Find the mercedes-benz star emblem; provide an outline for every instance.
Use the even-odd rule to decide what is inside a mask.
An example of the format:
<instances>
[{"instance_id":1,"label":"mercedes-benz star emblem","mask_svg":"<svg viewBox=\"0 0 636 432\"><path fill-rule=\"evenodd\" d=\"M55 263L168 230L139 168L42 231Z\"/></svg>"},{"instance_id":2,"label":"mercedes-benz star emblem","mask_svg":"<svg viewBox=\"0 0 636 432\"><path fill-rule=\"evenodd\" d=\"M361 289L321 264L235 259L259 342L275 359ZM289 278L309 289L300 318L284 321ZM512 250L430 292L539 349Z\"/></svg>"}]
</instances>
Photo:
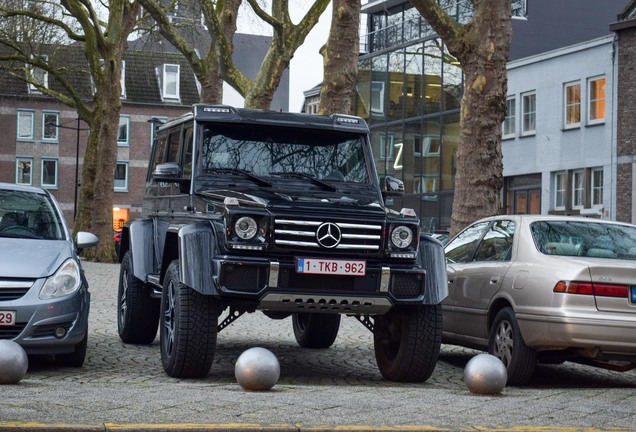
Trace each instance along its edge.
<instances>
[{"instance_id":1,"label":"mercedes-benz star emblem","mask_svg":"<svg viewBox=\"0 0 636 432\"><path fill-rule=\"evenodd\" d=\"M319 245L325 248L333 248L337 246L341 240L341 231L339 227L335 223L327 222L319 226L316 232L316 237Z\"/></svg>"}]
</instances>

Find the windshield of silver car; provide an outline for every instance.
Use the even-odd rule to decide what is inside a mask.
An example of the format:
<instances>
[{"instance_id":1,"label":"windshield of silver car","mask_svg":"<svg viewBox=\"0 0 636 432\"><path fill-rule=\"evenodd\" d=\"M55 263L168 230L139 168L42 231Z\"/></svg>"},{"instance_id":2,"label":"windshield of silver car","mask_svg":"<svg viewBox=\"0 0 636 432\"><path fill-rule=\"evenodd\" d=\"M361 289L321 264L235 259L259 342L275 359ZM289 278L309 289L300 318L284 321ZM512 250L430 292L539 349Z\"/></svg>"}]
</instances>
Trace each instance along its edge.
<instances>
[{"instance_id":1,"label":"windshield of silver car","mask_svg":"<svg viewBox=\"0 0 636 432\"><path fill-rule=\"evenodd\" d=\"M46 195L31 192L10 190L0 190L0 237L28 238L52 240L63 240L63 234L60 223L52 205Z\"/></svg>"}]
</instances>

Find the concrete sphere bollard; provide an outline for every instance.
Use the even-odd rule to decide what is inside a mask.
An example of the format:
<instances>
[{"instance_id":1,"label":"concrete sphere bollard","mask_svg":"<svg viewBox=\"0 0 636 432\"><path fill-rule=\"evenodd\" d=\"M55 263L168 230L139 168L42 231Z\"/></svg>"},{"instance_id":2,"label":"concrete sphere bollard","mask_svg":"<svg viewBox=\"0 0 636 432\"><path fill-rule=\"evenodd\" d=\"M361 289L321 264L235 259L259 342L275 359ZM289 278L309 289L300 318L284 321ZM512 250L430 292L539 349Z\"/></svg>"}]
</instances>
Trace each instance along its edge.
<instances>
[{"instance_id":1,"label":"concrete sphere bollard","mask_svg":"<svg viewBox=\"0 0 636 432\"><path fill-rule=\"evenodd\" d=\"M16 342L8 340L0 340L0 384L16 384L25 376L28 369L28 358L26 353L22 347Z\"/></svg>"},{"instance_id":2,"label":"concrete sphere bollard","mask_svg":"<svg viewBox=\"0 0 636 432\"><path fill-rule=\"evenodd\" d=\"M277 382L280 376L280 365L278 360L272 352L264 348L258 347L247 349L242 353L237 360L235 366L235 376L239 384L244 390L255 391L263 391L270 390Z\"/></svg>"},{"instance_id":3,"label":"concrete sphere bollard","mask_svg":"<svg viewBox=\"0 0 636 432\"><path fill-rule=\"evenodd\" d=\"M507 369L500 359L490 354L479 354L472 358L466 365L464 372L464 379L466 384L471 392L477 394L500 394L507 382Z\"/></svg>"}]
</instances>

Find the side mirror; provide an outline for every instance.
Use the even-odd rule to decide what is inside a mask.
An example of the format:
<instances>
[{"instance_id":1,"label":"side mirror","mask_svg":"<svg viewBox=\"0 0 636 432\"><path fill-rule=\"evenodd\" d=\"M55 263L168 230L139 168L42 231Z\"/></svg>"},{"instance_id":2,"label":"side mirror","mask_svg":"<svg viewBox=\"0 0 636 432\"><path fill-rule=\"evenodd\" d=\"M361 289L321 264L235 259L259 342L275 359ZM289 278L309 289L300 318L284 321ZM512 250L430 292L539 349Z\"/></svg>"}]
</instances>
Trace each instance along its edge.
<instances>
[{"instance_id":1,"label":"side mirror","mask_svg":"<svg viewBox=\"0 0 636 432\"><path fill-rule=\"evenodd\" d=\"M155 169L153 173L153 177L158 181L165 181L166 178L172 179L174 178L178 178L180 173L180 168L177 162L168 162L167 163L159 164L155 167Z\"/></svg>"},{"instance_id":2,"label":"side mirror","mask_svg":"<svg viewBox=\"0 0 636 432\"><path fill-rule=\"evenodd\" d=\"M77 233L75 241L75 245L78 252L86 248L93 247L98 244L98 237L91 233L81 231Z\"/></svg>"},{"instance_id":3,"label":"side mirror","mask_svg":"<svg viewBox=\"0 0 636 432\"><path fill-rule=\"evenodd\" d=\"M383 195L386 196L398 196L404 194L404 183L400 180L394 177L390 176L386 176L384 180Z\"/></svg>"}]
</instances>

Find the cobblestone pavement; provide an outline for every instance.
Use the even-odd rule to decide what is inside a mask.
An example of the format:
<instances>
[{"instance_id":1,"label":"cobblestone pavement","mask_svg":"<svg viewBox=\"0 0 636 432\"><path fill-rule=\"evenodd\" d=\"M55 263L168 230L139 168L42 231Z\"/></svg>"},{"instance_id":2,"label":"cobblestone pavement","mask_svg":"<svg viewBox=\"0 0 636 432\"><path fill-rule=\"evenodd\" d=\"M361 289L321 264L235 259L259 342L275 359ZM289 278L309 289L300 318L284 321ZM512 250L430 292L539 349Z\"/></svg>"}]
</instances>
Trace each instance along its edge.
<instances>
[{"instance_id":1,"label":"cobblestone pavement","mask_svg":"<svg viewBox=\"0 0 636 432\"><path fill-rule=\"evenodd\" d=\"M80 430L109 430L142 428L188 429L203 428L233 430L254 428L271 429L359 429L410 430L422 428L459 430L490 429L561 429L574 430L590 428L636 430L636 372L619 373L572 364L539 366L531 385L522 388L506 387L499 396L471 395L463 381L463 367L477 352L443 344L440 360L431 378L423 384L401 384L384 381L376 368L371 333L353 318L344 318L335 346L327 350L302 349L296 345L290 319L273 321L258 313L245 315L220 333L215 360L208 378L195 380L176 379L167 376L161 366L158 338L149 346L124 345L117 336L116 299L119 265L84 262L92 294L88 356L82 369L59 368L42 359L31 359L28 373L18 384L0 386L0 430L60 430L73 425ZM269 392L246 392L234 380L234 362L243 351L254 346L266 347L277 356L281 365L281 379Z\"/></svg>"}]
</instances>

